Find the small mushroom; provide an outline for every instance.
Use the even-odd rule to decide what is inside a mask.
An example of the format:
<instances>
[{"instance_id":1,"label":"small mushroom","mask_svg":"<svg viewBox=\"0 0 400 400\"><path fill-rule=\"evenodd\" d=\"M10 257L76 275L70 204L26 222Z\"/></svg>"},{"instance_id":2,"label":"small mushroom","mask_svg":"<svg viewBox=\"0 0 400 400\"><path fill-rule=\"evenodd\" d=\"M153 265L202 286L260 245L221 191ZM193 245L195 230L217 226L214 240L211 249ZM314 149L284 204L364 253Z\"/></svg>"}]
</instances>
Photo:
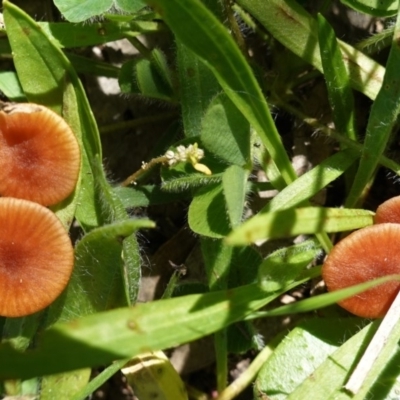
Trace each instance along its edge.
<instances>
[{"instance_id":1,"label":"small mushroom","mask_svg":"<svg viewBox=\"0 0 400 400\"><path fill-rule=\"evenodd\" d=\"M67 123L59 115L47 108L36 104L24 104L2 103L0 113L0 195L7 197L14 197L29 200L46 206L56 204L70 195L76 186L80 167L80 150L76 137Z\"/></svg>"},{"instance_id":2,"label":"small mushroom","mask_svg":"<svg viewBox=\"0 0 400 400\"><path fill-rule=\"evenodd\" d=\"M396 196L388 200L383 203L377 208L376 213L374 217L374 223L378 224L387 222L400 224L400 196Z\"/></svg>"},{"instance_id":3,"label":"small mushroom","mask_svg":"<svg viewBox=\"0 0 400 400\"><path fill-rule=\"evenodd\" d=\"M7 317L19 317L34 313L48 306L61 294L68 282L72 272L74 260L74 251L68 234L56 215L46 208L38 204L25 200L3 197L0 201L0 315Z\"/></svg>"},{"instance_id":4,"label":"small mushroom","mask_svg":"<svg viewBox=\"0 0 400 400\"><path fill-rule=\"evenodd\" d=\"M322 275L329 291L333 291L345 288L375 279L384 276L394 274L400 274L400 224L384 223L364 228L352 233L335 245L329 254L322 268ZM342 301L337 303L350 312L358 316L368 318L378 318L384 316L400 289L400 281L390 281L358 294Z\"/></svg>"}]
</instances>

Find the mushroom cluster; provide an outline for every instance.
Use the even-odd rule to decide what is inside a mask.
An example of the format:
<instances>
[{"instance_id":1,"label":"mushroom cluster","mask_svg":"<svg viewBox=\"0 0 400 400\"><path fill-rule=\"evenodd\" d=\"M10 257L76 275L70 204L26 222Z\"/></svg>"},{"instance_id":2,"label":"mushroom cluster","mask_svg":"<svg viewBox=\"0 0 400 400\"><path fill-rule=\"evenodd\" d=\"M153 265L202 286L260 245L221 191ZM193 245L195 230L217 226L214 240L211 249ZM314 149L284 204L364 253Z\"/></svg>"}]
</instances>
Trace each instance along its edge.
<instances>
[{"instance_id":1,"label":"mushroom cluster","mask_svg":"<svg viewBox=\"0 0 400 400\"><path fill-rule=\"evenodd\" d=\"M330 292L355 285L388 275L400 274L400 195L383 203L378 207L374 219L374 225L359 230L354 232L336 244L327 257L322 268L322 276ZM338 304L348 311L358 316L368 318L379 318L385 315L400 289L400 281L390 281L339 302Z\"/></svg>"},{"instance_id":2,"label":"mushroom cluster","mask_svg":"<svg viewBox=\"0 0 400 400\"><path fill-rule=\"evenodd\" d=\"M67 231L54 213L44 206L56 204L68 197L73 191L78 179L80 167L80 149L76 137L66 122L54 112L40 105L27 104L0 103L0 197L0 254L0 315L7 317L19 317L31 314L41 310L53 302L61 293L67 285L73 269L74 257L73 247Z\"/></svg>"}]
</instances>

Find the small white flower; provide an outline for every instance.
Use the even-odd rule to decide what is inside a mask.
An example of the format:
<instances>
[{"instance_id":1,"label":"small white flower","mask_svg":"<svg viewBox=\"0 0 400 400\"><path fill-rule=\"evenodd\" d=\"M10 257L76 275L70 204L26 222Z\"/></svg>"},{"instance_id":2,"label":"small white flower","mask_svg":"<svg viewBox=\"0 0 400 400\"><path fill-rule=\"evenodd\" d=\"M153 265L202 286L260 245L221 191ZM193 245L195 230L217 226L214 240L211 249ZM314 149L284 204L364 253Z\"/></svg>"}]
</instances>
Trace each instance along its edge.
<instances>
[{"instance_id":1,"label":"small white flower","mask_svg":"<svg viewBox=\"0 0 400 400\"><path fill-rule=\"evenodd\" d=\"M170 150L168 150L165 154L165 156L168 160L168 165L172 166L177 164L179 160L178 161L177 156L174 151Z\"/></svg>"},{"instance_id":2,"label":"small white flower","mask_svg":"<svg viewBox=\"0 0 400 400\"><path fill-rule=\"evenodd\" d=\"M211 171L207 167L202 164L199 164L199 160L204 157L204 151L198 147L198 143L194 143L189 145L188 147L181 145L178 146L175 151L169 150L164 155L167 159L168 165L172 166L177 164L179 162L189 162L193 165L195 169L208 175L211 175Z\"/></svg>"},{"instance_id":3,"label":"small white flower","mask_svg":"<svg viewBox=\"0 0 400 400\"><path fill-rule=\"evenodd\" d=\"M197 143L192 144L194 145L189 145L186 151L187 155L187 159L189 159L192 164L195 165L200 159L204 157L204 151L201 149L199 149Z\"/></svg>"},{"instance_id":4,"label":"small white flower","mask_svg":"<svg viewBox=\"0 0 400 400\"><path fill-rule=\"evenodd\" d=\"M185 162L187 159L187 148L185 146L181 145L179 146L178 146L176 150L177 152L177 157L178 161Z\"/></svg>"}]
</instances>

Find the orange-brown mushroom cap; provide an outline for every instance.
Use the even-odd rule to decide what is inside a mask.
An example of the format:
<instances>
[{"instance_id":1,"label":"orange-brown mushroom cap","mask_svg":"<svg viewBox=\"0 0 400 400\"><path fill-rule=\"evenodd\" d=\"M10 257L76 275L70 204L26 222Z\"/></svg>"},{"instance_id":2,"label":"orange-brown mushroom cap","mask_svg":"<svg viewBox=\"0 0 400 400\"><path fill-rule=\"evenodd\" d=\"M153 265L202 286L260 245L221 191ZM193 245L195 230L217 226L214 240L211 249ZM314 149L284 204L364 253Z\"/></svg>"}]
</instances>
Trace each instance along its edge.
<instances>
[{"instance_id":1,"label":"orange-brown mushroom cap","mask_svg":"<svg viewBox=\"0 0 400 400\"><path fill-rule=\"evenodd\" d=\"M383 203L377 208L376 213L374 217L374 223L378 224L383 223L396 223L400 224L400 196L396 196L388 200Z\"/></svg>"},{"instance_id":2,"label":"orange-brown mushroom cap","mask_svg":"<svg viewBox=\"0 0 400 400\"><path fill-rule=\"evenodd\" d=\"M352 233L336 245L329 254L322 268L322 274L329 291L333 291L348 287L384 276L394 274L400 274L400 224L383 223L364 228ZM350 312L358 316L368 318L378 318L384 316L400 289L400 281L390 281L337 303Z\"/></svg>"},{"instance_id":3,"label":"orange-brown mushroom cap","mask_svg":"<svg viewBox=\"0 0 400 400\"><path fill-rule=\"evenodd\" d=\"M74 189L78 178L80 166L80 149L76 138L70 127L59 115L47 108L36 104L10 104L2 107L0 114L0 195L7 197L14 197L33 201L43 205L53 205L65 199Z\"/></svg>"},{"instance_id":4,"label":"orange-brown mushroom cap","mask_svg":"<svg viewBox=\"0 0 400 400\"><path fill-rule=\"evenodd\" d=\"M73 248L68 234L56 215L46 208L38 204L25 200L2 197L0 201L0 315L8 317L19 317L34 313L46 307L58 297L67 285L73 269L74 257Z\"/></svg>"}]
</instances>

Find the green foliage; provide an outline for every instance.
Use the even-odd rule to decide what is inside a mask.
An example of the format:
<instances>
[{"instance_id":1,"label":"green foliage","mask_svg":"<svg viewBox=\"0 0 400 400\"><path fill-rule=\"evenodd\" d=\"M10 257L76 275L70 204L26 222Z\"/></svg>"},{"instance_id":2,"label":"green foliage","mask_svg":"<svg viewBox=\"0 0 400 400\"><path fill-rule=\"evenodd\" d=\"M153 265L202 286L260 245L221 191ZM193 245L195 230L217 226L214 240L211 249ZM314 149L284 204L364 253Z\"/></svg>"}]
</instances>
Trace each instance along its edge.
<instances>
[{"instance_id":1,"label":"green foliage","mask_svg":"<svg viewBox=\"0 0 400 400\"><path fill-rule=\"evenodd\" d=\"M271 254L263 261L259 267L259 271L258 280L260 285L264 290L269 291L279 290L293 282L301 273L321 252L321 248L313 240L309 240L302 243L281 249L276 251Z\"/></svg>"},{"instance_id":2,"label":"green foliage","mask_svg":"<svg viewBox=\"0 0 400 400\"><path fill-rule=\"evenodd\" d=\"M119 11L133 13L139 11L146 4L141 0L99 0L87 0L83 1L77 0L55 0L54 3L67 20L71 22L81 22L93 17L98 17L105 13L114 7Z\"/></svg>"},{"instance_id":3,"label":"green foliage","mask_svg":"<svg viewBox=\"0 0 400 400\"><path fill-rule=\"evenodd\" d=\"M303 313L299 324L294 321L290 333L284 327L268 346L269 354L260 365L255 361L244 375L247 385L255 381L255 398L301 399L351 398L342 388L380 322L364 327L362 319L325 317L324 313L337 315L335 303L388 281L399 280L399 275L384 277L335 292L315 294L313 282L320 281L321 268L319 264L332 245L327 233L340 233L372 225L374 212L360 208L381 164L399 175L399 164L383 153L393 140L399 112L399 19L392 37L387 33L372 37L370 43L392 40L389 56L384 67L349 44L338 40L322 9L312 15L296 0L237 0L234 4L204 0L53 0L64 18L64 22L37 22L8 0L4 0L5 37L0 39L0 55L13 59L13 71L0 72L0 89L9 100L41 103L63 116L78 137L82 154L81 173L74 194L53 209L68 231L75 220L82 234L75 244L75 268L67 289L48 309L22 318L0 318L0 378L3 382L1 396L33 396L40 400L56 398L85 399L132 358L142 359L144 353L163 350L213 334L216 354L216 387L222 400L232 399L238 386L227 387L229 352L260 351L261 342L252 320ZM135 176L135 185L112 187L103 168L102 140L78 73L118 78L121 92L173 108L178 117L151 151L151 156ZM202 265L203 280L181 280L179 267L174 273L162 299L136 305L141 279L142 259L136 231L156 227L150 220L130 217L129 210L178 203L189 226L187 234L199 236L198 263ZM397 397L400 326L396 324L355 399L370 395L384 400ZM282 110L302 122L291 125L292 131L306 124L340 142L322 149L307 170L297 178L290 154L299 147L298 137L292 142L271 111L279 116ZM138 55L117 66L105 61L89 59L70 49L104 44L125 37L138 49ZM398 11L398 1L342 0L343 5L374 16L394 16ZM320 118L309 115L305 97L316 82L326 82L329 111ZM311 206L314 197L344 179L349 193L337 193L334 203ZM372 103L365 133L356 119L360 113L352 89L369 98ZM136 38L140 35L147 37L161 31L169 32L167 47L151 47ZM175 371L173 380L165 379L156 392L165 399L169 390L183 387ZM246 35L254 35L263 52L263 57L250 57ZM279 299L294 288L305 298L282 306ZM189 154L177 159L189 145L200 151L199 159ZM90 368L103 365L106 370L90 381Z\"/></svg>"},{"instance_id":4,"label":"green foliage","mask_svg":"<svg viewBox=\"0 0 400 400\"><path fill-rule=\"evenodd\" d=\"M377 327L378 323L368 325L357 333L360 328L360 321L352 319L345 320L341 319L329 320L322 321L312 320L302 324L294 330L290 334L277 348L276 352L264 366L257 383L255 391L257 398L257 388L261 392L270 392L272 399L292 399L305 398L313 392L313 398L323 400L327 398L348 399L363 399L365 395L353 397L349 392L342 390L348 376L346 372L360 352L364 350L365 343L370 340ZM378 382L371 386L368 395L375 396L372 398L384 398L391 399L397 397L398 384L394 378L398 374L390 367L385 369L379 382L394 382L390 385L384 385ZM278 376L278 367L281 363L287 367L287 374ZM399 354L397 349L392 358L393 362L399 359ZM287 358L290 353L290 362Z\"/></svg>"},{"instance_id":5,"label":"green foliage","mask_svg":"<svg viewBox=\"0 0 400 400\"><path fill-rule=\"evenodd\" d=\"M126 62L122 67L119 76L119 81L122 93L126 93L141 94L146 97L163 100L174 101L174 92L171 74L168 67L165 56L160 50L154 49L147 58Z\"/></svg>"},{"instance_id":6,"label":"green foliage","mask_svg":"<svg viewBox=\"0 0 400 400\"><path fill-rule=\"evenodd\" d=\"M297 387L305 380L333 354L341 345L360 329L360 319L330 319L324 318L323 322L319 319L312 319L302 323L292 330L279 345L260 371L254 390L255 398L262 399L262 393L269 393L272 400L282 400L295 395ZM318 386L312 392L314 398L327 399L327 388ZM333 379L331 370L326 370L326 378ZM358 348L354 347L351 350L353 358L357 353ZM281 373L282 364L286 366L286 374Z\"/></svg>"},{"instance_id":7,"label":"green foliage","mask_svg":"<svg viewBox=\"0 0 400 400\"><path fill-rule=\"evenodd\" d=\"M373 0L341 0L344 4L360 12L368 14L379 17L396 15L398 8L398 1L388 0L379 1Z\"/></svg>"},{"instance_id":8,"label":"green foliage","mask_svg":"<svg viewBox=\"0 0 400 400\"><path fill-rule=\"evenodd\" d=\"M202 122L202 127L200 136L203 146L217 157L227 163L243 166L250 162L250 128L249 124L235 106L225 94L219 94L210 104L206 110Z\"/></svg>"},{"instance_id":9,"label":"green foliage","mask_svg":"<svg viewBox=\"0 0 400 400\"><path fill-rule=\"evenodd\" d=\"M240 226L227 237L227 242L233 245L245 245L263 239L270 239L294 236L302 233L311 234L322 232L336 232L352 230L364 227L373 224L373 213L367 210L351 209L344 209L313 207L290 209L268 213L258 214Z\"/></svg>"},{"instance_id":10,"label":"green foliage","mask_svg":"<svg viewBox=\"0 0 400 400\"><path fill-rule=\"evenodd\" d=\"M321 54L321 59L325 78L327 85L329 98L332 109L334 122L337 130L351 139L356 140L354 108L354 100L350 85L349 79L339 46L334 31L322 15L318 16L319 39Z\"/></svg>"},{"instance_id":11,"label":"green foliage","mask_svg":"<svg viewBox=\"0 0 400 400\"><path fill-rule=\"evenodd\" d=\"M400 111L400 101L398 93L399 82L398 67L400 60L400 50L396 39L400 32L400 20L398 19L396 25L393 39L386 67L386 71L381 89L378 94L376 99L371 108L371 112L366 130L366 135L364 143L363 150L356 176L346 203L349 206L353 206L357 203L374 172L378 164L378 158L384 151L388 144L394 125L396 124L398 115Z\"/></svg>"},{"instance_id":12,"label":"green foliage","mask_svg":"<svg viewBox=\"0 0 400 400\"><path fill-rule=\"evenodd\" d=\"M62 312L58 319L68 321L80 316L92 314L96 312L131 305L131 300L121 289L124 285L124 277L123 273L126 260L130 254L123 254L123 242L139 228L149 228L155 225L149 220L126 220L103 226L93 230L82 238L76 246L75 256L76 260L73 275L66 291Z\"/></svg>"},{"instance_id":13,"label":"green foliage","mask_svg":"<svg viewBox=\"0 0 400 400\"><path fill-rule=\"evenodd\" d=\"M1 90L10 100L23 102L25 100L25 96L17 76L13 71L0 72L0 86Z\"/></svg>"},{"instance_id":14,"label":"green foliage","mask_svg":"<svg viewBox=\"0 0 400 400\"><path fill-rule=\"evenodd\" d=\"M280 42L286 47L305 61L321 71L322 69L318 37L318 28L317 21L303 8L294 0L273 0L266 2L258 0L237 0L238 4L252 15ZM346 43L339 41L340 47L352 87L374 100L382 84L385 69L381 65ZM288 23L288 16L289 16L292 23ZM274 18L269 17L274 14Z\"/></svg>"}]
</instances>

